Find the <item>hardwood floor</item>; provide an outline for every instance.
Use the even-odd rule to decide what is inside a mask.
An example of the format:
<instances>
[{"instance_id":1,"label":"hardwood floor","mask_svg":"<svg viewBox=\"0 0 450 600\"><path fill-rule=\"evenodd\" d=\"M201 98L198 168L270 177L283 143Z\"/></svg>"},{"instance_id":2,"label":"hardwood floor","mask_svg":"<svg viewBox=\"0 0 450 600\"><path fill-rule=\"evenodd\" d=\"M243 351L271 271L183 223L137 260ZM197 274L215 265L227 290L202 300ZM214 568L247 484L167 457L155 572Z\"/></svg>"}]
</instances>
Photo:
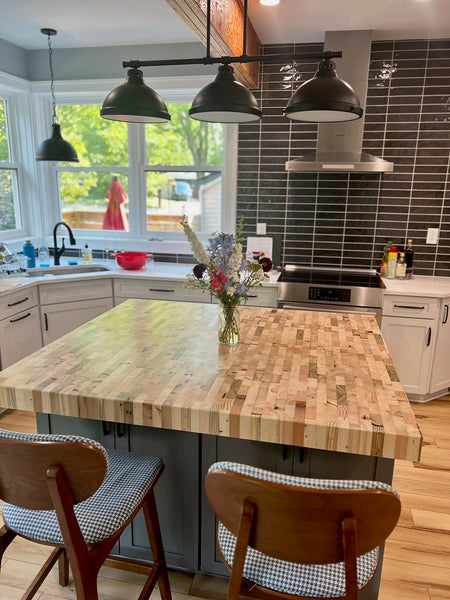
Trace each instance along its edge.
<instances>
[{"instance_id":1,"label":"hardwood floor","mask_svg":"<svg viewBox=\"0 0 450 600\"><path fill-rule=\"evenodd\" d=\"M450 395L431 402L412 405L423 434L424 442L420 464L401 460L396 462L393 485L400 495L402 503L402 511L399 523L386 544L379 600L441 600L450 599ZM43 563L49 552L46 548L17 538L6 551L0 579L0 598L6 600L18 600L35 573L39 564ZM199 575L194 576L171 571L170 577L174 600L187 600L200 597L212 600L223 600L226 596L226 580ZM136 574L103 567L99 579L99 600L135 600L139 595L142 576ZM20 411L12 411L0 416L0 428L29 432L36 431L34 414ZM56 574L52 574L36 596L36 600L75 600L75 592L71 582L67 588L58 587ZM156 590L152 596L156 600L160 593Z\"/></svg>"}]
</instances>

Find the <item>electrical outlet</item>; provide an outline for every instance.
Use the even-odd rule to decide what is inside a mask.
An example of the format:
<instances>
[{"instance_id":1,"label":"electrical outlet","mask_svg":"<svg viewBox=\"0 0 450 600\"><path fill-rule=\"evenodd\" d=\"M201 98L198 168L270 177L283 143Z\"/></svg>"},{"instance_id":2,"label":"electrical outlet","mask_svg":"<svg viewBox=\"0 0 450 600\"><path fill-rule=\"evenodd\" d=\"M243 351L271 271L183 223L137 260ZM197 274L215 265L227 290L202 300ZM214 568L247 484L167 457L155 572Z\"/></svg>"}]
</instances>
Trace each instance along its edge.
<instances>
[{"instance_id":1,"label":"electrical outlet","mask_svg":"<svg viewBox=\"0 0 450 600\"><path fill-rule=\"evenodd\" d=\"M266 235L266 223L257 223L256 226L256 231L257 235Z\"/></svg>"},{"instance_id":2,"label":"electrical outlet","mask_svg":"<svg viewBox=\"0 0 450 600\"><path fill-rule=\"evenodd\" d=\"M439 228L428 228L427 232L426 243L427 244L437 244L438 242Z\"/></svg>"}]
</instances>

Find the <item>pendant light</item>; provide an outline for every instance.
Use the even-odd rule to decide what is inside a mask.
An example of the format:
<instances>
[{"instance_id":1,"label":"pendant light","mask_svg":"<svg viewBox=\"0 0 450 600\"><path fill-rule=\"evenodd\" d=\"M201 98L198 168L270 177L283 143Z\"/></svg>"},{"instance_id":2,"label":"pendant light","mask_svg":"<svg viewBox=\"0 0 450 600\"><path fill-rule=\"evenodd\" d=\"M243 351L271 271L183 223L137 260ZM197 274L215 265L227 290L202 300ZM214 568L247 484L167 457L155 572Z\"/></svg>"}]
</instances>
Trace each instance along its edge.
<instances>
[{"instance_id":1,"label":"pendant light","mask_svg":"<svg viewBox=\"0 0 450 600\"><path fill-rule=\"evenodd\" d=\"M291 97L283 113L289 119L306 122L339 122L359 119L363 113L358 97L350 85L338 77L335 68L335 64L329 53L325 52L314 77L302 84Z\"/></svg>"},{"instance_id":2,"label":"pendant light","mask_svg":"<svg viewBox=\"0 0 450 600\"><path fill-rule=\"evenodd\" d=\"M48 28L42 28L41 33L47 36L49 52L49 63L51 83L52 108L53 112L52 117L52 136L41 143L37 149L36 158L37 161L79 162L76 151L70 143L63 139L61 135L60 126L56 121L56 102L54 90L54 77L52 59L52 55L51 36L56 35L58 31Z\"/></svg>"},{"instance_id":3,"label":"pendant light","mask_svg":"<svg viewBox=\"0 0 450 600\"><path fill-rule=\"evenodd\" d=\"M218 75L212 83L206 85L196 96L189 111L189 115L193 119L201 121L223 123L233 123L248 122L261 119L262 114L254 95L242 84L235 79L233 67L227 64L219 66Z\"/></svg>"},{"instance_id":4,"label":"pendant light","mask_svg":"<svg viewBox=\"0 0 450 600\"><path fill-rule=\"evenodd\" d=\"M103 103L100 116L106 119L120 121L142 123L161 123L170 121L171 117L164 102L157 92L145 84L142 71L136 68L133 68L127 71L127 78L124 84L117 87L110 92Z\"/></svg>"}]
</instances>

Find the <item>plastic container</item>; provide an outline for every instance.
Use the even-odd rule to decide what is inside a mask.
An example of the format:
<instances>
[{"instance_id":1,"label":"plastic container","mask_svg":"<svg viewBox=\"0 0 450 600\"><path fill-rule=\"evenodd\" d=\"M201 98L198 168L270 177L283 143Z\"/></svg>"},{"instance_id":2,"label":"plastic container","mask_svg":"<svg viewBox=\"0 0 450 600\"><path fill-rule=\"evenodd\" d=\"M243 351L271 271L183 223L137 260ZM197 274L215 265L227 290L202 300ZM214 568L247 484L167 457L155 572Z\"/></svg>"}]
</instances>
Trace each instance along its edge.
<instances>
[{"instance_id":1,"label":"plastic container","mask_svg":"<svg viewBox=\"0 0 450 600\"><path fill-rule=\"evenodd\" d=\"M387 273L387 278L391 279L395 279L396 273L397 256L398 256L397 250L397 246L391 246L388 258Z\"/></svg>"},{"instance_id":2,"label":"plastic container","mask_svg":"<svg viewBox=\"0 0 450 600\"><path fill-rule=\"evenodd\" d=\"M85 248L83 249L82 256L82 263L84 264L88 264L92 263L92 250L89 248L87 244L85 244Z\"/></svg>"},{"instance_id":3,"label":"plastic container","mask_svg":"<svg viewBox=\"0 0 450 600\"><path fill-rule=\"evenodd\" d=\"M383 249L383 255L381 265L380 274L382 277L386 277L387 273L388 258L389 256L390 249L393 243L392 239L388 241L384 248Z\"/></svg>"},{"instance_id":4,"label":"plastic container","mask_svg":"<svg viewBox=\"0 0 450 600\"><path fill-rule=\"evenodd\" d=\"M124 252L120 253L115 253L110 255L111 258L116 258L118 265L122 268L126 270L137 270L143 268L146 264L147 257L152 259L153 255L148 253L142 252Z\"/></svg>"},{"instance_id":5,"label":"plastic container","mask_svg":"<svg viewBox=\"0 0 450 600\"><path fill-rule=\"evenodd\" d=\"M38 261L40 266L42 266L49 265L50 259L50 255L48 247L45 241L46 240L42 238L40 246L38 250Z\"/></svg>"},{"instance_id":6,"label":"plastic container","mask_svg":"<svg viewBox=\"0 0 450 600\"><path fill-rule=\"evenodd\" d=\"M30 240L26 240L26 241L23 246L23 253L27 258L27 268L35 268L36 264L35 248L33 244L32 244Z\"/></svg>"}]
</instances>

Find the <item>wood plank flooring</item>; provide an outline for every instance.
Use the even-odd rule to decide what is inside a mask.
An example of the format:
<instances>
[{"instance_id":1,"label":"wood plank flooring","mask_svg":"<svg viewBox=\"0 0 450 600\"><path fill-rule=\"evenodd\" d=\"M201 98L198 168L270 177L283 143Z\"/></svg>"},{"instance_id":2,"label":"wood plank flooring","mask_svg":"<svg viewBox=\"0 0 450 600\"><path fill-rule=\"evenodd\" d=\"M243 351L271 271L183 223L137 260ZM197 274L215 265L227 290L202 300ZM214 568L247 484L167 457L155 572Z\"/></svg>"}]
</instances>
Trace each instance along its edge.
<instances>
[{"instance_id":1,"label":"wood plank flooring","mask_svg":"<svg viewBox=\"0 0 450 600\"><path fill-rule=\"evenodd\" d=\"M402 513L399 523L386 544L379 600L450 600L450 394L440 399L424 404L412 404L424 438L421 462L397 461L394 473L394 486L400 494L402 502ZM48 553L46 548L17 538L5 554L0 580L0 599L5 600L19 600L25 588L46 558ZM187 600L200 597L210 600L224 600L226 596L226 580L200 575L194 576L171 571L170 577L174 600ZM143 576L110 568L102 568L99 579L99 600L134 600L138 597ZM21 411L12 411L0 416L0 428L29 432L36 431L34 414ZM67 588L58 587L56 574L52 574L36 596L36 600L76 600L72 582ZM156 589L151 597L158 599L160 594Z\"/></svg>"}]
</instances>

